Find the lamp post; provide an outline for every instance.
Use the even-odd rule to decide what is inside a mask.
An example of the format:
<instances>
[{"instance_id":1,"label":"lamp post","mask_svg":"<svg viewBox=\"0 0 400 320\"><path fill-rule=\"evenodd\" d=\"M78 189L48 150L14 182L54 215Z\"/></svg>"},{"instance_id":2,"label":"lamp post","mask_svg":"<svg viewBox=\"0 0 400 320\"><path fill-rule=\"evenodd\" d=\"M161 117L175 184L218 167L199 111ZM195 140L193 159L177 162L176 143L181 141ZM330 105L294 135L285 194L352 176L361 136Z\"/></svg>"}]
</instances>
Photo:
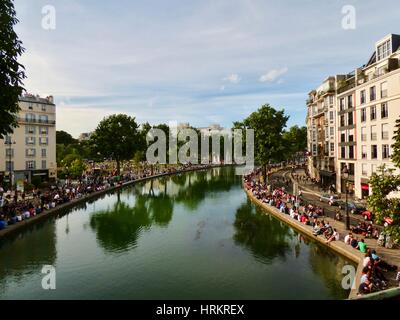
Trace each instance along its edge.
<instances>
[{"instance_id":1,"label":"lamp post","mask_svg":"<svg viewBox=\"0 0 400 320\"><path fill-rule=\"evenodd\" d=\"M11 162L13 154L12 150L12 145L16 144L16 142L15 141L11 142L11 136L8 140L8 138L5 139L7 140L3 143L8 146L8 156L9 172L10 190L12 191L13 186L12 175L13 167Z\"/></svg>"},{"instance_id":2,"label":"lamp post","mask_svg":"<svg viewBox=\"0 0 400 320\"><path fill-rule=\"evenodd\" d=\"M342 171L343 178L345 179L345 194L346 218L346 230L350 230L350 220L348 206L348 190L347 183L348 185L349 172L347 166L348 165L345 165Z\"/></svg>"}]
</instances>

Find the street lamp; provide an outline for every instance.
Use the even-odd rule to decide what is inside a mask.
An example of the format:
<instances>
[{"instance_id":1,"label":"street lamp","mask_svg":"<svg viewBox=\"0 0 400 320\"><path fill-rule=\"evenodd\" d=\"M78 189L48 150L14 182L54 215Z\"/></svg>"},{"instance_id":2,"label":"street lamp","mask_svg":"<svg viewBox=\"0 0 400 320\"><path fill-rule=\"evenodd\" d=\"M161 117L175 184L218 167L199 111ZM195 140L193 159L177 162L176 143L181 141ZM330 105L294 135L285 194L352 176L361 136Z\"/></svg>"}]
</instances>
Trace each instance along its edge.
<instances>
[{"instance_id":1,"label":"street lamp","mask_svg":"<svg viewBox=\"0 0 400 320\"><path fill-rule=\"evenodd\" d=\"M13 143L11 140L11 138L7 139L5 139L7 140L3 143L8 146L8 156L9 172L10 190L12 191L13 184L12 177L12 162L11 164L12 156L12 145L16 144L15 140Z\"/></svg>"},{"instance_id":2,"label":"street lamp","mask_svg":"<svg viewBox=\"0 0 400 320\"><path fill-rule=\"evenodd\" d=\"M345 199L346 205L345 203L346 209L346 229L349 230L350 230L350 220L348 206L348 189L347 187L349 175L349 171L347 167L347 165L345 165L342 171L343 178L345 179Z\"/></svg>"}]
</instances>

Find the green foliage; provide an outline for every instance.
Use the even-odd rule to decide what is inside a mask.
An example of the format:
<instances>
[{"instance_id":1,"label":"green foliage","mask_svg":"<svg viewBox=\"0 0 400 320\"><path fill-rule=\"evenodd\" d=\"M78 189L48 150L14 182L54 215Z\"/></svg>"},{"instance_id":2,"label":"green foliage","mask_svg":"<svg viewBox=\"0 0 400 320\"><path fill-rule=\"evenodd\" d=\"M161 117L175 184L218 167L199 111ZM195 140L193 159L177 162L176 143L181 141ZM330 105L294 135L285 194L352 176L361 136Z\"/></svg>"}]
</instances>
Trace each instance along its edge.
<instances>
[{"instance_id":1,"label":"green foliage","mask_svg":"<svg viewBox=\"0 0 400 320\"><path fill-rule=\"evenodd\" d=\"M114 159L117 163L117 171L120 172L120 161L132 159L136 151L140 150L143 143L142 140L142 136L138 129L138 125L135 120L136 119L122 113L117 115L112 115L102 120L97 127L90 140L94 150L105 157Z\"/></svg>"},{"instance_id":2,"label":"green foliage","mask_svg":"<svg viewBox=\"0 0 400 320\"><path fill-rule=\"evenodd\" d=\"M285 154L287 157L287 159L291 159L298 152L305 151L307 147L307 128L303 126L304 127L299 127L297 125L293 126L289 129L290 130L284 132L283 135L283 139L285 147Z\"/></svg>"},{"instance_id":3,"label":"green foliage","mask_svg":"<svg viewBox=\"0 0 400 320\"><path fill-rule=\"evenodd\" d=\"M22 44L14 30L14 27L18 22L12 0L1 0L0 4L0 89L0 140L5 134L13 132L13 128L17 127L17 113L19 112L18 99L24 90L22 81L25 77L24 67L16 60L24 51Z\"/></svg>"},{"instance_id":4,"label":"green foliage","mask_svg":"<svg viewBox=\"0 0 400 320\"><path fill-rule=\"evenodd\" d=\"M78 140L73 138L70 134L64 131L56 131L56 143L59 144L65 145L76 144L78 143Z\"/></svg>"},{"instance_id":5,"label":"green foliage","mask_svg":"<svg viewBox=\"0 0 400 320\"><path fill-rule=\"evenodd\" d=\"M241 122L234 122L234 128L249 129L254 129L254 144L255 160L264 167L271 162L279 162L283 160L285 155L286 150L283 137L283 130L285 127L289 117L285 115L284 110L278 111L268 104L264 105Z\"/></svg>"},{"instance_id":6,"label":"green foliage","mask_svg":"<svg viewBox=\"0 0 400 320\"><path fill-rule=\"evenodd\" d=\"M396 129L394 137L394 143L392 146L393 151L392 152L391 159L398 168L400 168L400 119L397 119L396 122Z\"/></svg>"},{"instance_id":7,"label":"green foliage","mask_svg":"<svg viewBox=\"0 0 400 320\"><path fill-rule=\"evenodd\" d=\"M39 187L42 181L41 177L37 176L33 176L35 177L32 177L31 183L37 188Z\"/></svg>"},{"instance_id":8,"label":"green foliage","mask_svg":"<svg viewBox=\"0 0 400 320\"><path fill-rule=\"evenodd\" d=\"M383 223L386 217L393 219L393 223L387 227L393 238L400 239L400 198L387 196L392 192L397 192L400 185L400 176L393 173L393 171L382 166L369 178L369 183L372 189L372 193L368 199L368 206L375 216L375 222L379 224Z\"/></svg>"}]
</instances>

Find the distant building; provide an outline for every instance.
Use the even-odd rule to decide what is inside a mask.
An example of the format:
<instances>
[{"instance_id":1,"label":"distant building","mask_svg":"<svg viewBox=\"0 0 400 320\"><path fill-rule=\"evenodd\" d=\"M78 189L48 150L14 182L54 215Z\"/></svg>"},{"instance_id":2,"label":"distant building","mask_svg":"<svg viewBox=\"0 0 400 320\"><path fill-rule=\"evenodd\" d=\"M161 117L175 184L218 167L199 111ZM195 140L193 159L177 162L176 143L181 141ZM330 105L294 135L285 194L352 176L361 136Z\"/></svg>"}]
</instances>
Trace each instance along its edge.
<instances>
[{"instance_id":1,"label":"distant building","mask_svg":"<svg viewBox=\"0 0 400 320\"><path fill-rule=\"evenodd\" d=\"M92 135L93 133L94 132L89 132L87 133L81 133L78 138L78 140L79 142L88 141Z\"/></svg>"},{"instance_id":2,"label":"distant building","mask_svg":"<svg viewBox=\"0 0 400 320\"><path fill-rule=\"evenodd\" d=\"M202 133L218 133L224 130L225 129L218 124L213 124L207 127L199 127L198 130Z\"/></svg>"},{"instance_id":3,"label":"distant building","mask_svg":"<svg viewBox=\"0 0 400 320\"><path fill-rule=\"evenodd\" d=\"M56 178L57 167L56 160L56 108L52 96L44 98L29 94L20 97L19 101L19 105L21 109L18 115L18 127L14 129L13 133L6 136L0 142L0 183L9 179L11 171L12 180L14 185L23 181L31 181L33 177L37 176L44 180Z\"/></svg>"}]
</instances>

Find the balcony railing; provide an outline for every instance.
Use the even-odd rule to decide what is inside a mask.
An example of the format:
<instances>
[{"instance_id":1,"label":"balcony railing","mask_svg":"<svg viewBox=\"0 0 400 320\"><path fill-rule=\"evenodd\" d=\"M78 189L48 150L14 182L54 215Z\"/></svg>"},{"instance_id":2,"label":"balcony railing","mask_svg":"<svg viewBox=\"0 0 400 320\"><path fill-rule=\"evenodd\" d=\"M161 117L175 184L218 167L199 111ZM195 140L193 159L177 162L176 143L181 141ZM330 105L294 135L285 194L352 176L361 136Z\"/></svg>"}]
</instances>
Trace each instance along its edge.
<instances>
[{"instance_id":1,"label":"balcony railing","mask_svg":"<svg viewBox=\"0 0 400 320\"><path fill-rule=\"evenodd\" d=\"M46 124L54 124L57 122L54 120L30 118L21 118L21 117L17 119L19 120L17 121L22 122L29 123Z\"/></svg>"}]
</instances>

